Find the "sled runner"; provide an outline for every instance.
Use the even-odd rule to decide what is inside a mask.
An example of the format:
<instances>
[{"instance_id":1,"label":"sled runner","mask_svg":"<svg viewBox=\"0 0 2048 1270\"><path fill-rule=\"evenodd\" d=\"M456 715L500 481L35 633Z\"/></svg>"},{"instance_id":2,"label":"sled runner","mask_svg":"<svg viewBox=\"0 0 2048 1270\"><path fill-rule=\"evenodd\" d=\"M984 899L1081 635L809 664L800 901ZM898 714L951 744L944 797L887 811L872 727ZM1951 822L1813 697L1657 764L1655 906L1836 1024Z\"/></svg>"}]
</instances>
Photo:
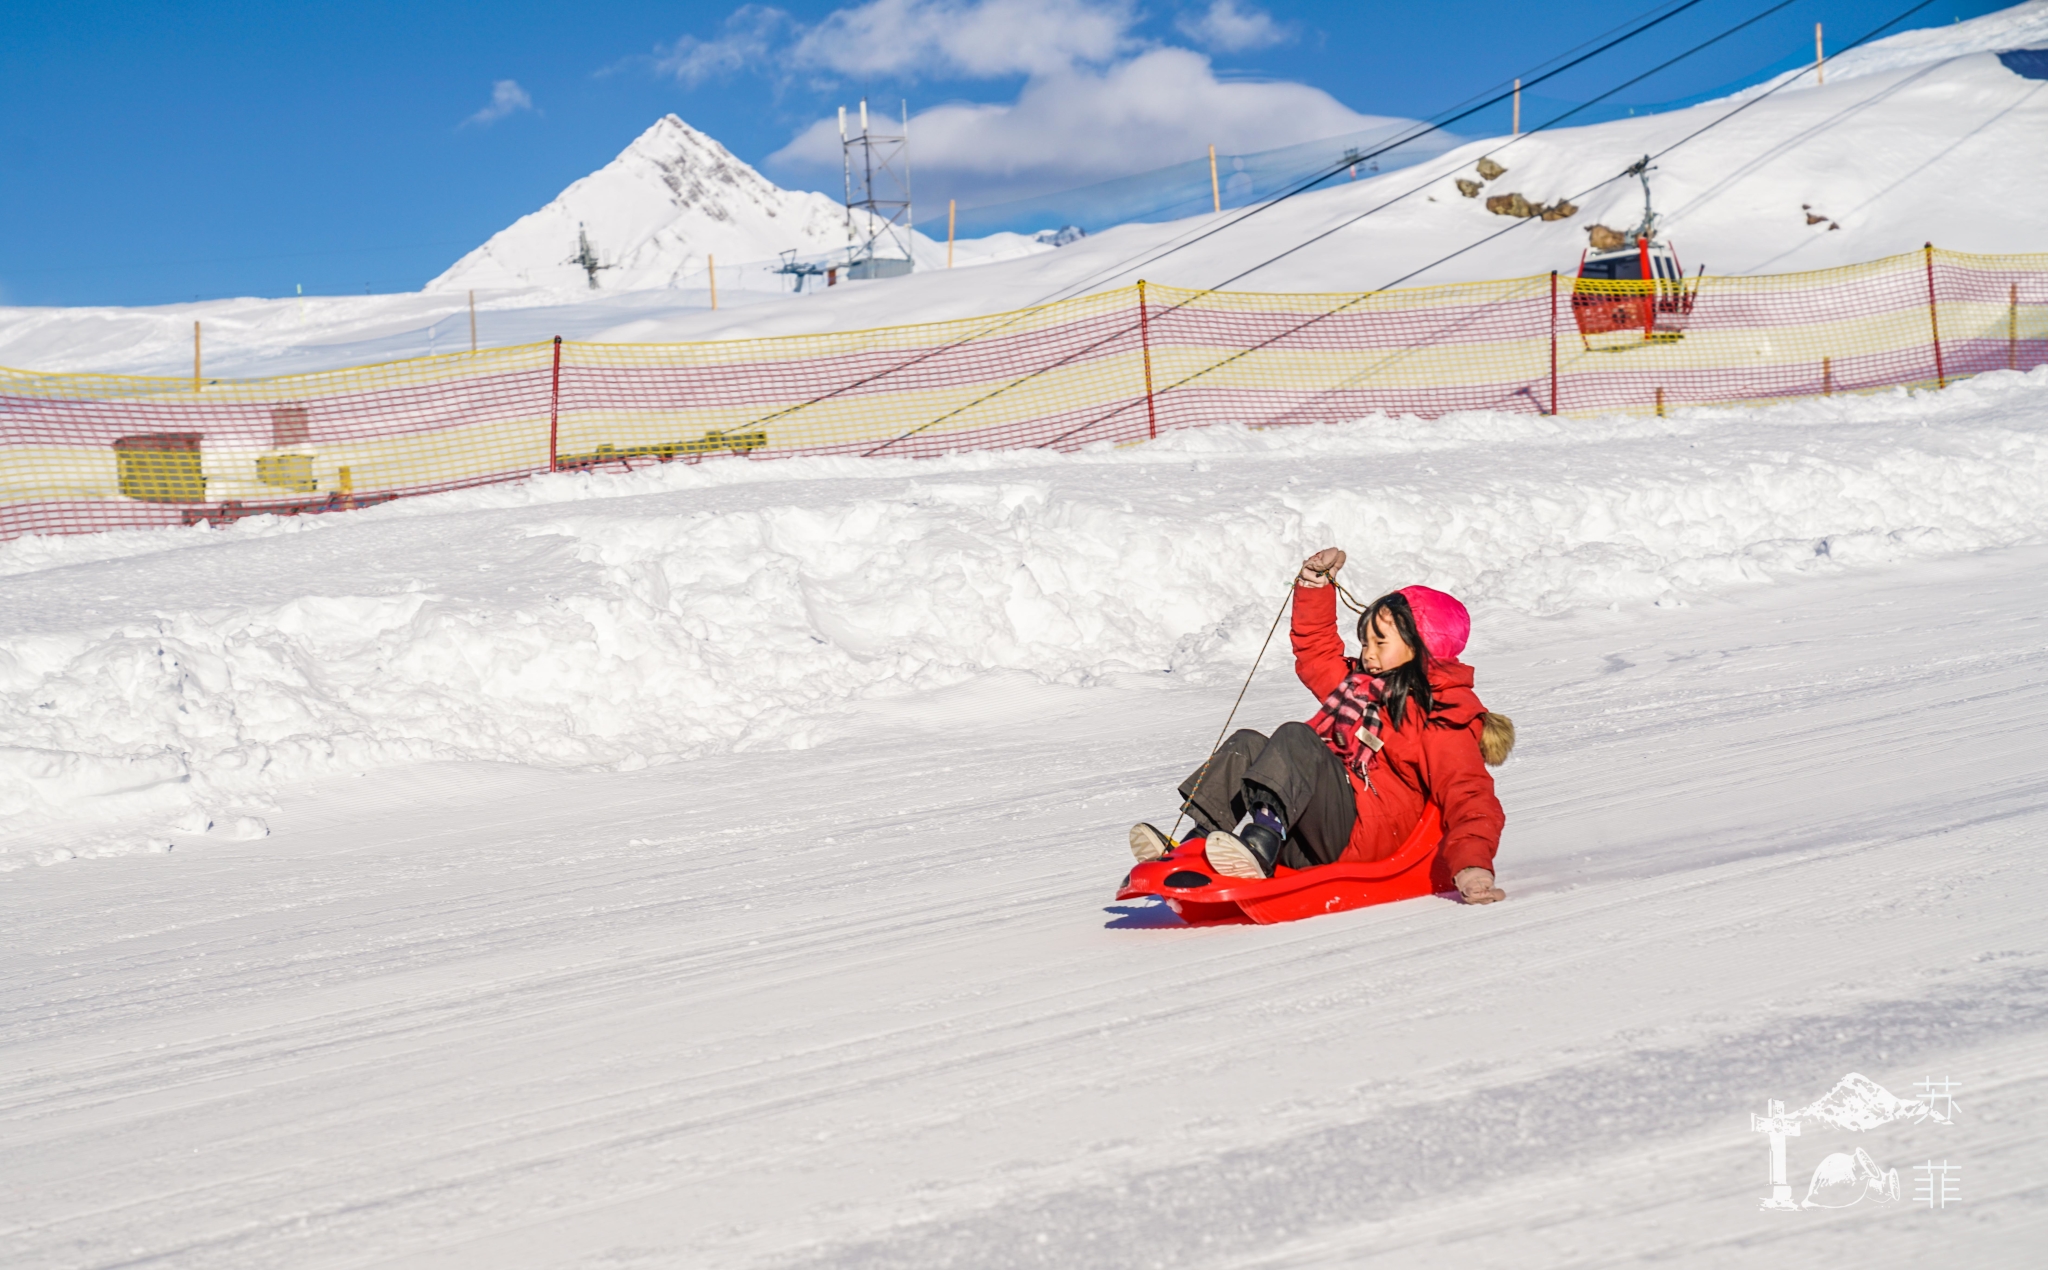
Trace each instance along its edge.
<instances>
[{"instance_id":1,"label":"sled runner","mask_svg":"<svg viewBox=\"0 0 2048 1270\"><path fill-rule=\"evenodd\" d=\"M1281 866L1273 878L1248 880L1214 875L1200 848L1184 845L1161 859L1136 866L1119 887L1117 900L1157 895L1190 925L1277 923L1456 889L1437 855L1443 832L1439 808L1430 802L1418 824L1392 858L1370 863L1338 863L1298 871Z\"/></svg>"}]
</instances>

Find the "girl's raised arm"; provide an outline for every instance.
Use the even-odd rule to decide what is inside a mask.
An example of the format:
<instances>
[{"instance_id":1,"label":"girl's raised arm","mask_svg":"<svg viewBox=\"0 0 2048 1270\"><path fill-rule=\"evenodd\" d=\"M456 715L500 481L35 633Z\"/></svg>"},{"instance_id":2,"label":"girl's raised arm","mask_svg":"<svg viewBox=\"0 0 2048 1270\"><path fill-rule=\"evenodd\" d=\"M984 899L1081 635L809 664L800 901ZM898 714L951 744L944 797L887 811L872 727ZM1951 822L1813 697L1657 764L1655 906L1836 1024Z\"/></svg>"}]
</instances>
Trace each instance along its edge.
<instances>
[{"instance_id":1,"label":"girl's raised arm","mask_svg":"<svg viewBox=\"0 0 2048 1270\"><path fill-rule=\"evenodd\" d=\"M1306 559L1294 591L1290 632L1298 679L1319 699L1333 691L1352 670L1337 625L1336 589L1329 584L1331 576L1344 565L1345 555L1340 549L1328 548Z\"/></svg>"}]
</instances>

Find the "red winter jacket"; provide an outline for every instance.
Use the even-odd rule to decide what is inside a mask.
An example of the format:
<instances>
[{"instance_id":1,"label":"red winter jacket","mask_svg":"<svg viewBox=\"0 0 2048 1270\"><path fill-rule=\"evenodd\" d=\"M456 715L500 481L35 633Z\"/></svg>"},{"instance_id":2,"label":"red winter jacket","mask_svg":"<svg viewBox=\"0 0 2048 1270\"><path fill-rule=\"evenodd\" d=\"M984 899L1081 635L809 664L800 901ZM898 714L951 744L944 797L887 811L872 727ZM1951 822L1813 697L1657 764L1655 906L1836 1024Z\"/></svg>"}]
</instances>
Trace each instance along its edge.
<instances>
[{"instance_id":1,"label":"red winter jacket","mask_svg":"<svg viewBox=\"0 0 2048 1270\"><path fill-rule=\"evenodd\" d=\"M1460 661L1433 661L1427 672L1436 708L1426 718L1411 704L1400 727L1385 719L1380 736L1384 746L1368 764L1370 784L1351 774L1359 813L1342 860L1369 862L1391 857L1420 820L1427 801L1435 800L1441 809L1445 829L1441 854L1452 875L1466 867L1492 868L1505 818L1480 751L1483 706L1473 690L1473 669ZM1296 587L1293 598L1291 634L1298 678L1321 701L1358 667L1347 657L1337 623L1335 587Z\"/></svg>"}]
</instances>

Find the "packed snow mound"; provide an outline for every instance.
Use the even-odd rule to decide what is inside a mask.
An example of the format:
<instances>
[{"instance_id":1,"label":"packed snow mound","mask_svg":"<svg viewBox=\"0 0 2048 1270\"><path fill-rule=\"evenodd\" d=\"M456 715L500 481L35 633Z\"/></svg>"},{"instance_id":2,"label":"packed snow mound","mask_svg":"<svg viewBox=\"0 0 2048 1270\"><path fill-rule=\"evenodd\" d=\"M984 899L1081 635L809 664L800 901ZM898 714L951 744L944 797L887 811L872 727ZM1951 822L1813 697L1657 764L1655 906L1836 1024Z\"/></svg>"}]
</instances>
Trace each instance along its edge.
<instances>
[{"instance_id":1,"label":"packed snow mound","mask_svg":"<svg viewBox=\"0 0 2048 1270\"><path fill-rule=\"evenodd\" d=\"M804 256L847 246L846 208L822 193L782 190L720 144L671 113L658 120L606 166L574 183L543 208L516 221L426 285L425 291L530 287L588 289L588 274L571 259L578 254L582 231L603 264L599 286L617 290L675 286L705 272L707 256L721 257L728 265L770 259L791 248Z\"/></svg>"},{"instance_id":2,"label":"packed snow mound","mask_svg":"<svg viewBox=\"0 0 2048 1270\"><path fill-rule=\"evenodd\" d=\"M725 749L809 747L841 737L854 703L1005 675L1081 687L1130 677L1240 675L1302 555L1332 543L1352 550L1346 581L1361 596L1418 581L1460 594L1480 615L1473 646L1484 654L1489 609L1545 614L1588 605L1675 603L1783 574L2037 541L2048 535L2048 371L1991 374L1940 393L1823 400L1759 411L1703 410L1672 418L1561 419L1486 413L1259 432L1217 428L1067 456L999 451L934 460L725 460L618 475L568 474L324 518L10 542L0 556L0 823L202 809L225 816L281 779L436 758L629 768Z\"/></svg>"}]
</instances>

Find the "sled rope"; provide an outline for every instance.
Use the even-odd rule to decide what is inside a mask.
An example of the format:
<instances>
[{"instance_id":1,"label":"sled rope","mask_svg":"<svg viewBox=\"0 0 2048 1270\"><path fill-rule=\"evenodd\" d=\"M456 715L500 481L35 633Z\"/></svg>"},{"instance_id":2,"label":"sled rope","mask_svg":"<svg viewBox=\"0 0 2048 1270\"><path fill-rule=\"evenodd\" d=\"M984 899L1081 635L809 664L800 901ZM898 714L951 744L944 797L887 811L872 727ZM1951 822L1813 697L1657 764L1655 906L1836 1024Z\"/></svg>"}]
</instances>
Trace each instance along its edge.
<instances>
[{"instance_id":1,"label":"sled rope","mask_svg":"<svg viewBox=\"0 0 2048 1270\"><path fill-rule=\"evenodd\" d=\"M1193 790L1199 790L1207 771L1220 747L1281 622L1286 615L1292 600L1296 582L1290 581L1286 595L1248 674L1211 748L1211 753L1197 773L1192 785ZM1353 611L1363 615L1367 606L1357 600L1332 573L1319 573L1334 588L1342 602ZM1182 803L1167 837L1174 845L1179 845L1178 832L1181 821L1186 818L1192 802L1192 797Z\"/></svg>"},{"instance_id":2,"label":"sled rope","mask_svg":"<svg viewBox=\"0 0 2048 1270\"><path fill-rule=\"evenodd\" d=\"M1203 780L1237 712L1282 620L1287 614L1292 601L1295 583L1290 579L1286 594L1255 660L1211 748L1211 753L1197 773L1190 787L1194 791L1199 791ZM1192 803L1192 794L1180 807L1167 838L1178 846L1178 830Z\"/></svg>"},{"instance_id":3,"label":"sled rope","mask_svg":"<svg viewBox=\"0 0 2048 1270\"><path fill-rule=\"evenodd\" d=\"M1323 574L1327 581L1335 588L1338 595L1345 605L1353 611L1362 615L1366 610L1366 605L1357 600L1333 575Z\"/></svg>"}]
</instances>

